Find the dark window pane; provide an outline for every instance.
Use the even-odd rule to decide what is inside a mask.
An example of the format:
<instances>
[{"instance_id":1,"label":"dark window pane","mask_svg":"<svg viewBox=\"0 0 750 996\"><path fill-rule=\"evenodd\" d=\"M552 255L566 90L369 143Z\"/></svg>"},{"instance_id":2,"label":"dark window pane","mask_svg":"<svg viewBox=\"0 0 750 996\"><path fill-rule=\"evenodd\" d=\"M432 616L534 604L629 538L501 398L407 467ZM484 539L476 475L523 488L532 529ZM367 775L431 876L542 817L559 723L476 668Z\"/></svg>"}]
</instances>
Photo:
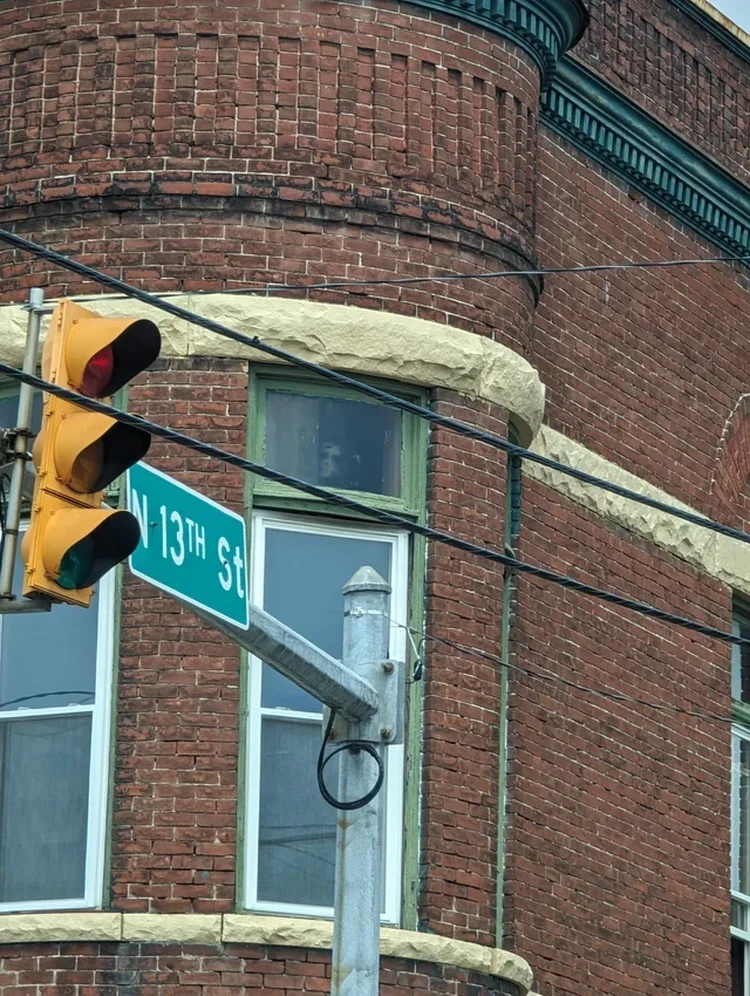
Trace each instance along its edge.
<instances>
[{"instance_id":1,"label":"dark window pane","mask_svg":"<svg viewBox=\"0 0 750 996\"><path fill-rule=\"evenodd\" d=\"M731 964L732 986L732 996L748 996L745 987L745 961L747 954L747 944L738 938L732 937L731 942Z\"/></svg>"},{"instance_id":2,"label":"dark window pane","mask_svg":"<svg viewBox=\"0 0 750 996\"><path fill-rule=\"evenodd\" d=\"M86 714L0 722L0 902L11 902L78 898L84 896L87 829L91 717Z\"/></svg>"},{"instance_id":3,"label":"dark window pane","mask_svg":"<svg viewBox=\"0 0 750 996\"><path fill-rule=\"evenodd\" d=\"M361 566L371 566L386 579L390 580L391 543L386 541L268 528L265 535L264 609L337 659L341 658L343 633L343 587ZM268 666L264 666L261 705L265 707L279 707L303 711L319 712L322 708L317 701Z\"/></svg>"},{"instance_id":4,"label":"dark window pane","mask_svg":"<svg viewBox=\"0 0 750 996\"><path fill-rule=\"evenodd\" d=\"M733 857L731 883L732 889L745 895L750 895L750 741L735 735L732 744L732 772L733 794L732 833Z\"/></svg>"},{"instance_id":5,"label":"dark window pane","mask_svg":"<svg viewBox=\"0 0 750 996\"><path fill-rule=\"evenodd\" d=\"M52 612L26 615L6 615L2 617L0 645L0 711L21 708L47 708L75 704L89 704L94 701L97 641L97 598L95 594L89 609L64 605L55 606ZM19 592L22 579L22 568L19 551L14 574L14 590Z\"/></svg>"},{"instance_id":6,"label":"dark window pane","mask_svg":"<svg viewBox=\"0 0 750 996\"><path fill-rule=\"evenodd\" d=\"M322 735L320 724L263 718L261 751L264 759L261 766L258 871L258 897L261 901L323 906L332 906L334 885L336 812L322 799L317 786L315 768ZM335 758L326 768L326 783L336 795L338 766Z\"/></svg>"},{"instance_id":7,"label":"dark window pane","mask_svg":"<svg viewBox=\"0 0 750 996\"><path fill-rule=\"evenodd\" d=\"M750 703L750 646L734 646L732 657L732 696L735 700ZM750 621L746 620L741 617L735 617L740 636L746 639L750 639Z\"/></svg>"},{"instance_id":8,"label":"dark window pane","mask_svg":"<svg viewBox=\"0 0 750 996\"><path fill-rule=\"evenodd\" d=\"M0 398L0 427L9 428L13 428L17 425L18 394ZM42 394L38 391L34 391L32 406L31 428L34 433L38 433L41 426L43 405Z\"/></svg>"},{"instance_id":9,"label":"dark window pane","mask_svg":"<svg viewBox=\"0 0 750 996\"><path fill-rule=\"evenodd\" d=\"M399 411L382 406L339 398L318 397L270 390L266 397L266 425L265 458L269 467L314 484L331 488L362 491L398 497L401 491L402 416Z\"/></svg>"}]
</instances>

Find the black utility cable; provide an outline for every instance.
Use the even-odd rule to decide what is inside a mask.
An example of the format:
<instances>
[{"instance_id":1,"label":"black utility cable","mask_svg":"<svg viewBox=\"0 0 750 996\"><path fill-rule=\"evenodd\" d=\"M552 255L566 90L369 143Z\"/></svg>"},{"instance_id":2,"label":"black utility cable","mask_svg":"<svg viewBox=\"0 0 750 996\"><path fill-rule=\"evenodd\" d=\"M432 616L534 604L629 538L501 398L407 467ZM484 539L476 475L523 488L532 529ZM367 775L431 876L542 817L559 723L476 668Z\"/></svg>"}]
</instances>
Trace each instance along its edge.
<instances>
[{"instance_id":1,"label":"black utility cable","mask_svg":"<svg viewBox=\"0 0 750 996\"><path fill-rule=\"evenodd\" d=\"M491 271L476 271L468 273L449 272L441 275L418 277L360 279L323 282L315 284L281 284L271 283L267 285L268 290L278 293L295 291L324 290L336 290L354 287L381 286L407 286L416 284L491 279L510 277L543 277L551 275L606 272L612 271L716 264L750 261L750 255L744 254L736 256L699 259L645 261L627 261L622 263L604 264L586 264L575 266L513 270ZM259 290L249 291L256 294L264 292ZM242 293L242 291L230 291L230 293Z\"/></svg>"},{"instance_id":2,"label":"black utility cable","mask_svg":"<svg viewBox=\"0 0 750 996\"><path fill-rule=\"evenodd\" d=\"M496 550L469 542L451 534L436 530L387 511L373 507L344 495L308 483L145 419L116 409L0 362L0 373L77 404L81 408L109 416L117 421L222 461L238 468L311 495L333 505L349 509L373 520L400 527L406 530L490 561L512 567L516 570L649 617L673 624L708 637L743 646L750 646L750 640L669 612L643 602L602 589L551 570L525 562Z\"/></svg>"},{"instance_id":3,"label":"black utility cable","mask_svg":"<svg viewBox=\"0 0 750 996\"><path fill-rule=\"evenodd\" d=\"M612 690L590 686L565 677L546 667L541 666L532 668L505 661L498 655L459 643L448 638L429 635L422 631L391 619L392 624L405 630L415 636L420 636L424 642L444 645L464 655L477 657L503 668L531 677L555 682L580 692L627 704L637 705L658 711L688 716L694 718L730 724L735 720L729 715L712 713L665 703L660 703Z\"/></svg>"},{"instance_id":4,"label":"black utility cable","mask_svg":"<svg viewBox=\"0 0 750 996\"><path fill-rule=\"evenodd\" d=\"M385 776L385 766L379 751L374 744L368 741L354 740L343 741L326 754L326 750L336 714L336 710L331 710L328 722L319 753L316 767L317 781L320 793L325 801L334 808L344 811L352 811L362 808L375 798L382 787ZM331 794L325 783L324 774L327 765L335 756L346 751L356 754L363 752L374 759L378 767L378 773L373 787L359 799L347 801L338 799Z\"/></svg>"},{"instance_id":5,"label":"black utility cable","mask_svg":"<svg viewBox=\"0 0 750 996\"><path fill-rule=\"evenodd\" d=\"M102 285L227 338L287 362L347 388L371 397L390 407L396 408L461 435L559 472L580 481L699 526L749 544L750 534L714 521L707 517L673 506L533 452L504 438L484 431L464 422L440 414L352 377L330 369L269 344L258 338L245 335L224 325L126 283L47 248L0 229L0 240L61 266ZM686 264L697 261L681 261Z\"/></svg>"}]
</instances>

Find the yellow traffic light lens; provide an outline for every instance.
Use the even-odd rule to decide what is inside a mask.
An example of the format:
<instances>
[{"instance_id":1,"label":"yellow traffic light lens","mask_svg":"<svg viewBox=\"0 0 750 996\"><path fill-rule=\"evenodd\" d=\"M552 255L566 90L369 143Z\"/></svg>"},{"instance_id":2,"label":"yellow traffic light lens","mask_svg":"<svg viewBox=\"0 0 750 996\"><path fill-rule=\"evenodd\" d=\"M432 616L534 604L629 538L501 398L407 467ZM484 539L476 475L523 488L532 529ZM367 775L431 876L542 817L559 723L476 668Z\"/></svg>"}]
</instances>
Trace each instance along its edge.
<instances>
[{"instance_id":1,"label":"yellow traffic light lens","mask_svg":"<svg viewBox=\"0 0 750 996\"><path fill-rule=\"evenodd\" d=\"M93 413L77 413L66 416L60 423L54 443L54 463L58 481L77 494L90 495L104 489L131 465L144 457L150 445L150 434L134 427L124 425L107 416Z\"/></svg>"},{"instance_id":2,"label":"yellow traffic light lens","mask_svg":"<svg viewBox=\"0 0 750 996\"><path fill-rule=\"evenodd\" d=\"M100 478L103 461L104 449L103 440L99 439L82 451L74 461L69 478L66 482L71 489L82 494L88 494L99 490L98 483Z\"/></svg>"},{"instance_id":3,"label":"yellow traffic light lens","mask_svg":"<svg viewBox=\"0 0 750 996\"><path fill-rule=\"evenodd\" d=\"M108 345L94 355L88 362L85 368L79 389L80 393L88 397L95 398L103 397L107 392L107 388L112 378L114 367L114 352L112 346Z\"/></svg>"}]
</instances>

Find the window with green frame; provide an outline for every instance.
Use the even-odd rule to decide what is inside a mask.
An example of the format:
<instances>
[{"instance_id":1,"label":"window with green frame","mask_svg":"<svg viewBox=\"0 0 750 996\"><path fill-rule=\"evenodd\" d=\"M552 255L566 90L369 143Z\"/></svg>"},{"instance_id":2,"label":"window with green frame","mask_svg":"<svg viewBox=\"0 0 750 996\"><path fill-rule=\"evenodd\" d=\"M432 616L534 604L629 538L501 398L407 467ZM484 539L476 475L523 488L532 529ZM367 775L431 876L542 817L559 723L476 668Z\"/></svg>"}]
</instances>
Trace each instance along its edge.
<instances>
[{"instance_id":1,"label":"window with green frame","mask_svg":"<svg viewBox=\"0 0 750 996\"><path fill-rule=\"evenodd\" d=\"M329 915L332 911L336 813L319 796L314 770L321 736L322 705L258 660L248 661L242 905L262 911ZM419 609L424 571L423 544L404 530L387 528L289 488L260 478L248 480L251 515L250 585L252 600L336 657L340 657L343 620L342 587L360 566L371 565L391 583L391 656L405 661L410 646L404 627ZM356 495L362 501L421 521L425 516L426 432L423 421L358 394L280 369L254 371L250 386L250 453L252 460L328 489ZM383 920L392 923L401 922L405 811L404 747L389 747L387 754ZM421 393L386 385L409 399L424 403ZM330 784L336 785L335 762L326 770Z\"/></svg>"},{"instance_id":2,"label":"window with green frame","mask_svg":"<svg viewBox=\"0 0 750 996\"><path fill-rule=\"evenodd\" d=\"M29 910L96 908L103 900L107 796L109 776L109 732L114 644L115 577L112 573L103 579L89 609L57 604L48 614L0 615L0 913ZM10 428L16 424L18 396L14 385L0 385L0 426ZM37 432L41 422L42 400L35 395L31 428ZM14 592L20 591L23 564L17 554L14 575Z\"/></svg>"},{"instance_id":3,"label":"window with green frame","mask_svg":"<svg viewBox=\"0 0 750 996\"><path fill-rule=\"evenodd\" d=\"M750 996L750 652L747 647L732 645L732 709L733 727L732 731L731 828L731 916L732 996ZM736 634L750 640L750 608L736 603L732 628Z\"/></svg>"}]
</instances>

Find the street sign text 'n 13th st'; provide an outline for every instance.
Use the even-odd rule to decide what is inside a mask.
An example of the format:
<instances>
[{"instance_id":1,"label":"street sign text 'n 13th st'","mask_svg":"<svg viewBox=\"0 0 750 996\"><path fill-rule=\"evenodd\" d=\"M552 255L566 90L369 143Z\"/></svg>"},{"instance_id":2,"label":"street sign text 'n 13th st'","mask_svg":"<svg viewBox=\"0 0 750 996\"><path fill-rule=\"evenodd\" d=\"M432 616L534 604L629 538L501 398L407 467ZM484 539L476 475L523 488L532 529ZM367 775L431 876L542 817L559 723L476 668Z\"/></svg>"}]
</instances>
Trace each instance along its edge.
<instances>
[{"instance_id":1,"label":"street sign text 'n 13th st'","mask_svg":"<svg viewBox=\"0 0 750 996\"><path fill-rule=\"evenodd\" d=\"M129 562L133 573L168 593L199 607L226 621L246 629L249 623L248 602L246 526L242 517L144 463L138 463L128 470L127 487L128 507L140 523L141 539Z\"/></svg>"}]
</instances>

